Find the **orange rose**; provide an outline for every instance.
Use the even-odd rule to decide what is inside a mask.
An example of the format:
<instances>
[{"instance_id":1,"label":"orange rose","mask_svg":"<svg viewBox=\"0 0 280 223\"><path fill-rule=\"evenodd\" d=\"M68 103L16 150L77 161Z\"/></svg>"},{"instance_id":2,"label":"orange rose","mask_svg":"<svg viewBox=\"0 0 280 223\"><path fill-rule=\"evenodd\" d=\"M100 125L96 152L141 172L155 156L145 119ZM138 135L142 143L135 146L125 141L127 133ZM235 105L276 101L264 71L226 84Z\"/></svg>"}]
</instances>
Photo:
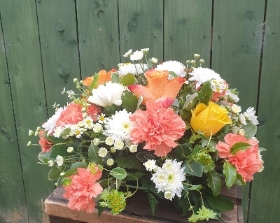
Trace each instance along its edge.
<instances>
[{"instance_id":1,"label":"orange rose","mask_svg":"<svg viewBox=\"0 0 280 223\"><path fill-rule=\"evenodd\" d=\"M210 101L208 106L202 103L198 104L196 107L192 112L191 125L193 129L195 132L199 131L203 132L205 136L210 136L215 134L223 127L227 124L231 124L232 122L230 118L228 116L228 111L224 108Z\"/></svg>"}]
</instances>

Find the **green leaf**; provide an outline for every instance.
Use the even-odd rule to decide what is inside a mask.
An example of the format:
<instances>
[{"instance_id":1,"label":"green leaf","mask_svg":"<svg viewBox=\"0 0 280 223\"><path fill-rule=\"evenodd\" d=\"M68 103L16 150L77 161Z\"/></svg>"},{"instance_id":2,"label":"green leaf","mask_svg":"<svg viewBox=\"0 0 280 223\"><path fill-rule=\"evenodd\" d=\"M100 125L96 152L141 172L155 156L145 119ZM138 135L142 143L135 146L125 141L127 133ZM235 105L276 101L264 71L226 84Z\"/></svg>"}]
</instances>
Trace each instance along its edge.
<instances>
[{"instance_id":1,"label":"green leaf","mask_svg":"<svg viewBox=\"0 0 280 223\"><path fill-rule=\"evenodd\" d=\"M135 172L137 173L129 173L126 178L126 181L134 181L139 180L143 175L144 177L144 174L139 172Z\"/></svg>"},{"instance_id":2,"label":"green leaf","mask_svg":"<svg viewBox=\"0 0 280 223\"><path fill-rule=\"evenodd\" d=\"M208 185L211 189L213 193L214 196L216 196L220 193L221 189L221 179L219 174L214 170L211 171L207 173L208 179L207 178Z\"/></svg>"},{"instance_id":3,"label":"green leaf","mask_svg":"<svg viewBox=\"0 0 280 223\"><path fill-rule=\"evenodd\" d=\"M205 105L209 105L208 104L212 96L213 90L212 92L211 83L209 81L205 83L203 84L205 85L203 85L198 93L198 98L200 102L200 103L204 103Z\"/></svg>"},{"instance_id":4,"label":"green leaf","mask_svg":"<svg viewBox=\"0 0 280 223\"><path fill-rule=\"evenodd\" d=\"M129 73L124 76L120 78L120 83L124 85L124 86L128 86L136 83L136 80L134 75L130 73Z\"/></svg>"},{"instance_id":5,"label":"green leaf","mask_svg":"<svg viewBox=\"0 0 280 223\"><path fill-rule=\"evenodd\" d=\"M132 92L128 91L124 91L121 98L122 102L122 107L129 112L135 112L137 107L138 99Z\"/></svg>"},{"instance_id":6,"label":"green leaf","mask_svg":"<svg viewBox=\"0 0 280 223\"><path fill-rule=\"evenodd\" d=\"M99 147L98 147L91 143L91 144L88 149L88 154L90 161L95 163L97 164L104 165L104 158L100 157L98 154Z\"/></svg>"},{"instance_id":7,"label":"green leaf","mask_svg":"<svg viewBox=\"0 0 280 223\"><path fill-rule=\"evenodd\" d=\"M57 166L53 166L55 167L52 167L48 174L48 179L51 180L55 180L59 178L60 177L60 173L62 172Z\"/></svg>"},{"instance_id":8,"label":"green leaf","mask_svg":"<svg viewBox=\"0 0 280 223\"><path fill-rule=\"evenodd\" d=\"M197 190L197 191L203 188L202 185L198 184L200 185L190 185L192 186L187 189L189 190Z\"/></svg>"},{"instance_id":9,"label":"green leaf","mask_svg":"<svg viewBox=\"0 0 280 223\"><path fill-rule=\"evenodd\" d=\"M183 110L187 111L191 111L194 107L195 108L196 105L198 101L198 94L196 91L195 93L189 96L189 94L186 98L186 99Z\"/></svg>"},{"instance_id":10,"label":"green leaf","mask_svg":"<svg viewBox=\"0 0 280 223\"><path fill-rule=\"evenodd\" d=\"M237 174L236 171L235 167L233 165L226 161L223 166L223 173L225 174L226 178L225 177L226 186L229 188L233 185L236 179Z\"/></svg>"},{"instance_id":11,"label":"green leaf","mask_svg":"<svg viewBox=\"0 0 280 223\"><path fill-rule=\"evenodd\" d=\"M250 138L254 137L257 132L257 126L256 126L252 124L246 124L248 125L243 125L242 128L243 130L244 128L245 134L244 136L248 139L252 139Z\"/></svg>"},{"instance_id":12,"label":"green leaf","mask_svg":"<svg viewBox=\"0 0 280 223\"><path fill-rule=\"evenodd\" d=\"M230 153L234 155L239 151L241 150L245 150L250 147L251 147L251 145L247 143L241 142L237 142L239 143L235 143L230 149Z\"/></svg>"},{"instance_id":13,"label":"green leaf","mask_svg":"<svg viewBox=\"0 0 280 223\"><path fill-rule=\"evenodd\" d=\"M189 160L186 160L183 165L185 168L184 167L184 172L190 175L194 176L201 177L203 173L203 166L202 164L195 161L191 161L189 164Z\"/></svg>"},{"instance_id":14,"label":"green leaf","mask_svg":"<svg viewBox=\"0 0 280 223\"><path fill-rule=\"evenodd\" d=\"M41 162L46 163L50 160L54 159L50 157L51 152L50 154L50 152L43 153L45 152L41 152L38 154L38 158Z\"/></svg>"},{"instance_id":15,"label":"green leaf","mask_svg":"<svg viewBox=\"0 0 280 223\"><path fill-rule=\"evenodd\" d=\"M119 74L117 73L111 73L111 79L113 83L119 83L120 82L119 78Z\"/></svg>"},{"instance_id":16,"label":"green leaf","mask_svg":"<svg viewBox=\"0 0 280 223\"><path fill-rule=\"evenodd\" d=\"M246 185L246 184L243 180L242 176L239 174L237 174L236 179L234 183L235 184L242 186Z\"/></svg>"},{"instance_id":17,"label":"green leaf","mask_svg":"<svg viewBox=\"0 0 280 223\"><path fill-rule=\"evenodd\" d=\"M188 157L188 158L192 158L193 157L202 150L205 149L199 145L196 145L192 152Z\"/></svg>"},{"instance_id":18,"label":"green leaf","mask_svg":"<svg viewBox=\"0 0 280 223\"><path fill-rule=\"evenodd\" d=\"M69 145L54 145L51 150L51 152L50 157L55 158L59 155L65 157L65 156L69 156L69 152L68 154L67 149Z\"/></svg>"},{"instance_id":19,"label":"green leaf","mask_svg":"<svg viewBox=\"0 0 280 223\"><path fill-rule=\"evenodd\" d=\"M117 179L120 180L124 179L127 175L127 173L125 169L118 167L115 168L110 171L110 174Z\"/></svg>"},{"instance_id":20,"label":"green leaf","mask_svg":"<svg viewBox=\"0 0 280 223\"><path fill-rule=\"evenodd\" d=\"M222 212L229 211L234 209L234 205L232 201L224 197L220 196L215 197L215 196L209 194L205 194L204 196L206 200L212 209L217 211Z\"/></svg>"},{"instance_id":21,"label":"green leaf","mask_svg":"<svg viewBox=\"0 0 280 223\"><path fill-rule=\"evenodd\" d=\"M185 144L178 144L174 149L175 154L176 152L176 157L179 158L185 158L189 153L190 155L190 145L187 143L183 143Z\"/></svg>"},{"instance_id":22,"label":"green leaf","mask_svg":"<svg viewBox=\"0 0 280 223\"><path fill-rule=\"evenodd\" d=\"M121 157L116 157L116 159L115 160L119 167L125 168L132 169L142 170L142 166L139 160L134 156L129 156L123 157L123 156Z\"/></svg>"},{"instance_id":23,"label":"green leaf","mask_svg":"<svg viewBox=\"0 0 280 223\"><path fill-rule=\"evenodd\" d=\"M73 163L68 171L66 171L64 175L63 176L63 177L67 177L72 175L76 172L77 168L87 168L87 164L83 162L75 162L77 163Z\"/></svg>"}]
</instances>

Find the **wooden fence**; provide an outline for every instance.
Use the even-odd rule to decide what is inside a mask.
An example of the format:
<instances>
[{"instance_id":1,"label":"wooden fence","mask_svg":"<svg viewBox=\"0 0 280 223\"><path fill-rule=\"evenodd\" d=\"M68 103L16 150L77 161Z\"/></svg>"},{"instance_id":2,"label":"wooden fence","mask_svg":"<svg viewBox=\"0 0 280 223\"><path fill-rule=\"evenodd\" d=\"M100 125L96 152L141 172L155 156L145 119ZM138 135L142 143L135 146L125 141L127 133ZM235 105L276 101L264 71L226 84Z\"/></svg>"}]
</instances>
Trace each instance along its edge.
<instances>
[{"instance_id":1,"label":"wooden fence","mask_svg":"<svg viewBox=\"0 0 280 223\"><path fill-rule=\"evenodd\" d=\"M278 222L280 217L280 179L279 175L280 165L280 129L279 125L280 93L279 89L280 81L280 0L138 0L0 0L0 40L1 44L0 57L0 150L0 222L25 223L48 222L43 212L43 201L54 188L53 184L47 180L47 168L37 164L37 155L40 149L33 147L27 147L29 129L34 129L54 113L52 103L66 104L67 96L60 94L63 88L70 89L74 87L72 81L74 77L82 78L88 76L101 69L110 69L125 59L121 57L130 47L134 50L149 47L151 56L157 57L160 61L173 59L183 62L192 58L194 53L200 53L206 64L219 73L227 80L231 88L238 88L243 108L256 107L261 124L257 135L261 146L268 149L263 156L265 163L265 170L256 176L252 184L243 190L243 204L245 216L249 223Z\"/></svg>"}]
</instances>

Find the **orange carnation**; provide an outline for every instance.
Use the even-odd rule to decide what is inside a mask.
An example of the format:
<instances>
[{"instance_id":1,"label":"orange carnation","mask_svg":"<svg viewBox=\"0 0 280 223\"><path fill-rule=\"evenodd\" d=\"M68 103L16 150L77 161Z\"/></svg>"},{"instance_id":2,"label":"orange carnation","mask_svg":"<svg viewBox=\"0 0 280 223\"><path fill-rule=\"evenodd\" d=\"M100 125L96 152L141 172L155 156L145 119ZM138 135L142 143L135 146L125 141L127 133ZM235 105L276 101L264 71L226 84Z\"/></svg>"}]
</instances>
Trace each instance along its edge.
<instances>
[{"instance_id":1,"label":"orange carnation","mask_svg":"<svg viewBox=\"0 0 280 223\"><path fill-rule=\"evenodd\" d=\"M148 70L145 74L148 83L147 86L137 85L131 85L128 87L137 97L142 96L143 98L143 104L146 104L148 102L155 102L156 99L163 98L170 98L175 99L181 87L185 81L186 80L185 78L177 77L173 79L169 80L168 79L169 75L168 71L152 70Z\"/></svg>"}]
</instances>

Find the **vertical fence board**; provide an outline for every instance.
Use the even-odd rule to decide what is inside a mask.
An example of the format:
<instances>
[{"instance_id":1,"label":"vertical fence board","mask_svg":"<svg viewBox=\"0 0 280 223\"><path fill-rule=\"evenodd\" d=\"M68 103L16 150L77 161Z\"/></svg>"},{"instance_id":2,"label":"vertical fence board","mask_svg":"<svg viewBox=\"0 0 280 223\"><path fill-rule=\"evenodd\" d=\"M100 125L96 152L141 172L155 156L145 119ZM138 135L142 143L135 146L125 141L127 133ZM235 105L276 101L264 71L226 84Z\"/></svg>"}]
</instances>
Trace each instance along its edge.
<instances>
[{"instance_id":1,"label":"vertical fence board","mask_svg":"<svg viewBox=\"0 0 280 223\"><path fill-rule=\"evenodd\" d=\"M46 222L45 216L43 210L44 209L43 202L49 193L50 189L49 185L44 183L47 174L42 166L37 165L37 155L39 151L34 148L26 147L28 139L28 129L34 129L40 123L46 119L46 114L44 88L42 77L42 67L40 57L40 51L36 15L35 0L29 0L24 1L18 0L13 1L1 1L0 3L4 37L6 44L6 49L9 74L15 115L15 119L22 166L25 191L29 221L33 223ZM16 162L16 160L12 160L9 162Z\"/></svg>"},{"instance_id":2,"label":"vertical fence board","mask_svg":"<svg viewBox=\"0 0 280 223\"><path fill-rule=\"evenodd\" d=\"M237 88L240 94L240 104L245 110L250 106L255 107L257 102L259 67L262 44L264 9L264 2L251 0L245 1L224 1L216 0L214 3L214 12L212 54L212 67L216 72L220 73L222 77L226 79L231 89L232 88ZM243 206L244 220L247 216L249 186L243 188Z\"/></svg>"},{"instance_id":3,"label":"vertical fence board","mask_svg":"<svg viewBox=\"0 0 280 223\"><path fill-rule=\"evenodd\" d=\"M241 103L244 107L252 106L256 105L257 98L259 67L262 44L262 37L263 29L262 25L264 16L264 1L256 1L252 0L242 1L225 1L215 0L214 5L213 42L212 49L212 68L222 75L228 82L231 88L238 88L240 93Z\"/></svg>"},{"instance_id":4,"label":"vertical fence board","mask_svg":"<svg viewBox=\"0 0 280 223\"><path fill-rule=\"evenodd\" d=\"M142 1L134 0L119 0L119 13L120 35L120 51L122 55L130 49L134 50L132 51L139 50L145 48L150 48L149 52L148 57L157 57L160 63L163 59L163 5L163 1L159 0L149 1L151 0L140 0ZM122 57L121 60L124 61L128 61Z\"/></svg>"},{"instance_id":5,"label":"vertical fence board","mask_svg":"<svg viewBox=\"0 0 280 223\"><path fill-rule=\"evenodd\" d=\"M79 39L80 54L81 66L82 77L90 76L102 69L109 70L116 66L119 62L119 46L118 23L118 19L117 0L103 1L105 0L98 0L94 1L90 0L86 0L82 1L77 1L77 15Z\"/></svg>"},{"instance_id":6,"label":"vertical fence board","mask_svg":"<svg viewBox=\"0 0 280 223\"><path fill-rule=\"evenodd\" d=\"M279 191L280 181L279 173L280 165L279 159L280 155L280 133L279 120L280 112L279 108L280 102L280 92L279 88L280 82L279 74L280 66L279 62L280 54L280 28L279 24L280 16L280 0L276 1L267 1L267 7L263 53L261 76L259 100L258 114L263 124L259 128L257 136L260 141L260 145L268 150L262 153L264 161L265 168L261 174L257 175L252 183L250 208L249 213L249 223L279 222L280 216L279 207L280 189Z\"/></svg>"},{"instance_id":7,"label":"vertical fence board","mask_svg":"<svg viewBox=\"0 0 280 223\"><path fill-rule=\"evenodd\" d=\"M188 0L179 0L175 1L165 1L164 10L164 60L177 60L183 63L188 59L193 59L194 53L201 54L201 56L205 61L205 65L209 67L210 61L211 37L211 28L212 6L212 1L196 0L198 1Z\"/></svg>"},{"instance_id":8,"label":"vertical fence board","mask_svg":"<svg viewBox=\"0 0 280 223\"><path fill-rule=\"evenodd\" d=\"M22 179L22 174L19 155L15 125L15 120L14 120L10 85L10 80L8 74L5 51L5 43L3 37L1 22L0 20L0 41L1 45L0 56L0 104L1 104L0 111L0 178L0 222L3 223L8 222L23 223L28 222L28 218L24 193L24 187Z\"/></svg>"},{"instance_id":9,"label":"vertical fence board","mask_svg":"<svg viewBox=\"0 0 280 223\"><path fill-rule=\"evenodd\" d=\"M80 74L78 50L78 45L76 28L75 5L74 1L64 0L59 1L53 0L47 1L37 1L37 6L39 30L43 67L44 79L46 90L46 96L49 114L50 117L54 112L52 105L55 102L61 105L65 105L67 100L67 96L61 94L64 87L67 90L74 89L73 78L80 78Z\"/></svg>"}]
</instances>

